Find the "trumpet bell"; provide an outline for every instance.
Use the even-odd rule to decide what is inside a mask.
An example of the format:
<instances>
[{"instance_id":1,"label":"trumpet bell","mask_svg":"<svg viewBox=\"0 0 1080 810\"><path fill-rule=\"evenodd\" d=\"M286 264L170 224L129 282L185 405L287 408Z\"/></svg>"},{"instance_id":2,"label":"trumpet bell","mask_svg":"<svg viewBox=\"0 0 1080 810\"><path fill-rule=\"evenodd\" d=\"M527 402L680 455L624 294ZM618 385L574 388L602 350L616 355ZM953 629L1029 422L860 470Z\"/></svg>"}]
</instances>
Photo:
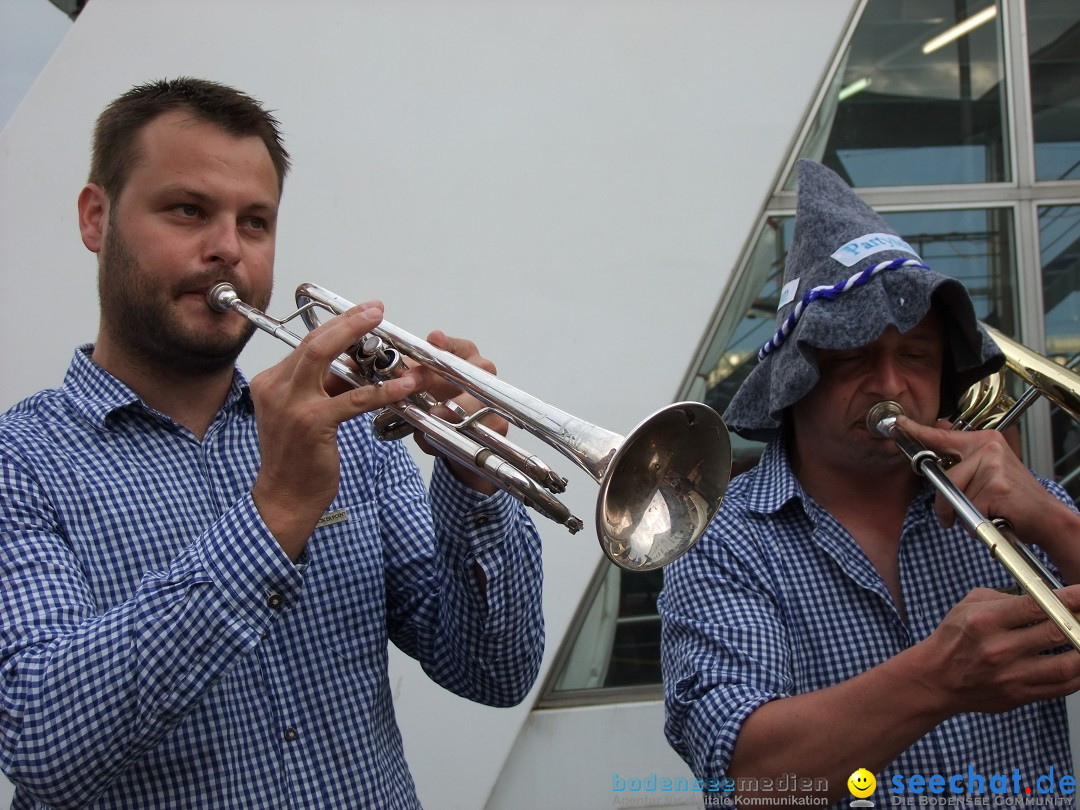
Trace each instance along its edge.
<instances>
[{"instance_id":1,"label":"trumpet bell","mask_svg":"<svg viewBox=\"0 0 1080 810\"><path fill-rule=\"evenodd\" d=\"M621 568L633 571L649 571L666 565L690 548L706 528L719 507L731 476L731 449L729 433L720 416L711 407L695 402L682 402L665 407L648 417L626 436L609 465L597 500L596 524L601 546L607 557Z\"/></svg>"}]
</instances>

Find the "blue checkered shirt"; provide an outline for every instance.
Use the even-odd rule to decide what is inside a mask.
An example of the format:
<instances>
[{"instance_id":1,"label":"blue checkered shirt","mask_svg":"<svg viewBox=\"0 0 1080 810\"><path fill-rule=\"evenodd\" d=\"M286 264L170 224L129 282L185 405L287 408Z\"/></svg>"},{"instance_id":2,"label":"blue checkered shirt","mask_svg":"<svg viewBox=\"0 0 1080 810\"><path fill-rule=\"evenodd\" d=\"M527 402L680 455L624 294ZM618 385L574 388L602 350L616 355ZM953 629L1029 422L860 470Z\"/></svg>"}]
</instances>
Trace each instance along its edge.
<instances>
[{"instance_id":1,"label":"blue checkered shirt","mask_svg":"<svg viewBox=\"0 0 1080 810\"><path fill-rule=\"evenodd\" d=\"M405 446L375 440L364 417L340 428L341 486L325 524L316 529L298 566L291 563L262 523L249 495L260 461L251 398L239 371L222 408L201 443L90 361L84 346L77 352L61 388L38 393L0 419L0 765L17 787L13 808L418 808L418 801L404 758L387 676L388 639L419 660L430 677L459 696L494 705L519 703L534 682L543 648L539 538L522 505L504 492L487 498L461 485L437 463L429 497ZM474 565L486 572L485 592L475 582Z\"/></svg>"},{"instance_id":2,"label":"blue checkered shirt","mask_svg":"<svg viewBox=\"0 0 1080 810\"><path fill-rule=\"evenodd\" d=\"M898 564L908 620L901 618L883 580L849 533L801 489L778 442L773 442L755 468L733 480L718 515L703 538L692 550L667 568L659 608L663 623L662 657L668 740L700 780L724 779L740 727L747 716L765 702L835 685L879 664L927 637L972 587L1007 588L1015 585L1007 571L992 559L983 544L958 527L942 529L933 512L933 492L929 487L911 504L902 527ZM879 808L890 804L892 775L968 774L969 764L980 774L1012 774L1015 767L1031 782L1053 768L1056 777L1073 772L1063 699L1032 704L1001 714L966 713L941 723L876 776L878 788L871 798ZM1044 481L1059 498L1071 502L1061 489ZM800 778L817 778L819 774L795 774ZM847 807L850 798L832 806Z\"/></svg>"}]
</instances>

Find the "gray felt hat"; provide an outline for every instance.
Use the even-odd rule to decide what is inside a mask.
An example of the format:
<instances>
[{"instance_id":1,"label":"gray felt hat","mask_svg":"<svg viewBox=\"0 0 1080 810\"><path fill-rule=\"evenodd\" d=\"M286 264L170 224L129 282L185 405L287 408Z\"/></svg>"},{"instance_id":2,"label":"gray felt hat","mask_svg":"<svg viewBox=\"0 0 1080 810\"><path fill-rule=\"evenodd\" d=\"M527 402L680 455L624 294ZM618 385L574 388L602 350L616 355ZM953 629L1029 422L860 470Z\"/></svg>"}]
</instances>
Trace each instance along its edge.
<instances>
[{"instance_id":1,"label":"gray felt hat","mask_svg":"<svg viewBox=\"0 0 1080 810\"><path fill-rule=\"evenodd\" d=\"M839 350L862 347L876 340L890 324L903 333L917 325L935 304L944 315L947 345L942 387L942 416L953 414L959 395L975 382L1002 367L1003 357L977 322L968 292L959 281L937 273L830 169L806 159L798 161L798 191L796 221L785 270L775 335L761 349L758 363L736 393L723 417L734 432L748 439L767 441L778 435L784 410L807 394L820 379L813 349Z\"/></svg>"}]
</instances>

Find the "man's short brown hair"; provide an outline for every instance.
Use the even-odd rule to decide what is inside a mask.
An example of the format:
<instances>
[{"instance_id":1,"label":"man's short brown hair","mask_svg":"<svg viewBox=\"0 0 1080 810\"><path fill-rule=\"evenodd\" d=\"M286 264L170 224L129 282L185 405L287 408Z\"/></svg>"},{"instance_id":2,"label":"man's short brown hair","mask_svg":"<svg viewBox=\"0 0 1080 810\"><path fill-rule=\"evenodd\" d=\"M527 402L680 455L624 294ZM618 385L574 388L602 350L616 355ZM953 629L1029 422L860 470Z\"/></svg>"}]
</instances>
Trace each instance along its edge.
<instances>
[{"instance_id":1,"label":"man's short brown hair","mask_svg":"<svg viewBox=\"0 0 1080 810\"><path fill-rule=\"evenodd\" d=\"M290 167L290 157L283 145L279 122L253 98L233 88L211 81L187 77L178 77L135 86L112 102L97 119L94 135L89 181L102 187L110 199L117 199L125 184L131 167L138 156L137 138L142 129L161 114L177 109L190 110L195 117L238 137L258 136L266 146L276 171L280 191Z\"/></svg>"}]
</instances>

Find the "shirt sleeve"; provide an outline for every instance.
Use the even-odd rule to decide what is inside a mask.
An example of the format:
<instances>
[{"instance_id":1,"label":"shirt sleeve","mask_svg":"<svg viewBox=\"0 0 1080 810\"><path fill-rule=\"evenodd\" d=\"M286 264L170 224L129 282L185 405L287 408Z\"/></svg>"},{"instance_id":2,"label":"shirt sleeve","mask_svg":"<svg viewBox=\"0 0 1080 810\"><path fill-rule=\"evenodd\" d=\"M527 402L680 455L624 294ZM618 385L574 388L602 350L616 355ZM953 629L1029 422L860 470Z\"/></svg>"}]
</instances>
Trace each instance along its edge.
<instances>
[{"instance_id":1,"label":"shirt sleeve","mask_svg":"<svg viewBox=\"0 0 1080 810\"><path fill-rule=\"evenodd\" d=\"M419 661L431 679L458 695L489 705L506 706L517 704L529 693L538 672L544 646L544 621L542 609L542 569L539 536L523 505L505 491L486 496L460 483L442 460L436 460L429 497L407 450L396 445L382 476L380 503L386 573L389 634L398 647Z\"/></svg>"},{"instance_id":2,"label":"shirt sleeve","mask_svg":"<svg viewBox=\"0 0 1080 810\"><path fill-rule=\"evenodd\" d=\"M49 499L31 471L17 460L0 455L0 764L9 777L46 805L82 806L92 801L128 765L166 736L224 673L254 646L281 611L276 608L298 599L301 577L264 526L249 496L241 500L173 559L167 570L147 571L133 595L105 611L100 607L81 564L67 540Z\"/></svg>"},{"instance_id":3,"label":"shirt sleeve","mask_svg":"<svg viewBox=\"0 0 1080 810\"><path fill-rule=\"evenodd\" d=\"M791 695L793 681L789 637L776 597L766 580L768 562L754 557L755 544L739 541L737 552L730 541L733 536L745 540L755 532L751 523L720 515L697 545L665 569L664 588L657 605L662 621L662 664L665 698L665 733L669 742L700 780L724 780L742 723L755 710L768 701Z\"/></svg>"}]
</instances>

